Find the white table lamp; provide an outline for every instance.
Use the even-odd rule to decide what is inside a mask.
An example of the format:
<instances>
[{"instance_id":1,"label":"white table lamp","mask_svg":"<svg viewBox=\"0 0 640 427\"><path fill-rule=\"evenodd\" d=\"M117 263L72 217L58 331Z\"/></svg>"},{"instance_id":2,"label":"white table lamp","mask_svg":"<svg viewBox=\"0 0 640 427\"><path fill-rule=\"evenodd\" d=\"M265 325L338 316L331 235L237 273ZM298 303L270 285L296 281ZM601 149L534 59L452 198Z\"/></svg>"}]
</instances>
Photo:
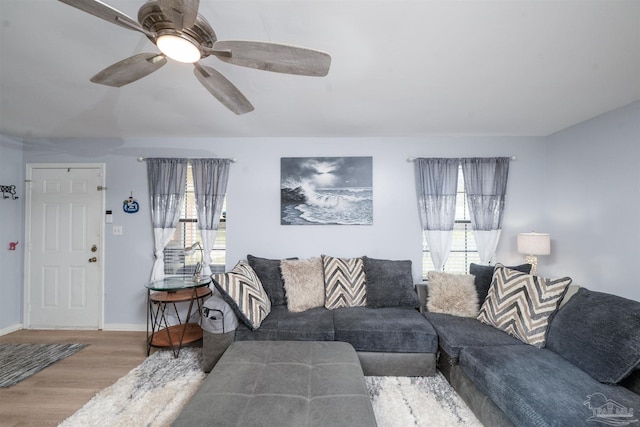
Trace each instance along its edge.
<instances>
[{"instance_id":1,"label":"white table lamp","mask_svg":"<svg viewBox=\"0 0 640 427\"><path fill-rule=\"evenodd\" d=\"M517 252L527 255L525 261L532 265L531 274L537 274L537 259L536 255L550 255L550 235L547 233L538 233L532 232L530 233L519 233L517 237Z\"/></svg>"}]
</instances>

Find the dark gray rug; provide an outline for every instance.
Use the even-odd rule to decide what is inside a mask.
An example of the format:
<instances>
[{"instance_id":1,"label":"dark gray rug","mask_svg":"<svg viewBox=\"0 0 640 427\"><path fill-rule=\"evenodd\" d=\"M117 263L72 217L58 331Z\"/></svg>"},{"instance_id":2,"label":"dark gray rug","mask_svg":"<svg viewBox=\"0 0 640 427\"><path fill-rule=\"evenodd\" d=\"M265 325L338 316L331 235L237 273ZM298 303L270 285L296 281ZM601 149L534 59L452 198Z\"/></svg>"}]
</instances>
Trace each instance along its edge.
<instances>
[{"instance_id":1,"label":"dark gray rug","mask_svg":"<svg viewBox=\"0 0 640 427\"><path fill-rule=\"evenodd\" d=\"M87 346L89 344L0 344L0 388L7 388L12 386L45 368L50 365L71 355Z\"/></svg>"}]
</instances>

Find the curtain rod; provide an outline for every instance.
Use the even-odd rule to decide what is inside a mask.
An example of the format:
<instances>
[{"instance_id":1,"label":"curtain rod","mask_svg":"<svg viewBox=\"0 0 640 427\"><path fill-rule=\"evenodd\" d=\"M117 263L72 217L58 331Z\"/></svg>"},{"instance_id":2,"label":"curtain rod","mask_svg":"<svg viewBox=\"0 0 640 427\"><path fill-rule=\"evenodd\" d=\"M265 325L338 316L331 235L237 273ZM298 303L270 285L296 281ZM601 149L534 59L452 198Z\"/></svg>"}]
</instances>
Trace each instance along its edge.
<instances>
[{"instance_id":1,"label":"curtain rod","mask_svg":"<svg viewBox=\"0 0 640 427\"><path fill-rule=\"evenodd\" d=\"M407 162L412 162L418 158L416 157L409 157L408 159L407 157ZM512 156L509 158L513 161L517 160L517 157L516 156Z\"/></svg>"},{"instance_id":2,"label":"curtain rod","mask_svg":"<svg viewBox=\"0 0 640 427\"><path fill-rule=\"evenodd\" d=\"M137 161L140 162L146 161L147 158L143 157L137 157ZM231 163L235 163L238 161L234 158L232 158L230 159ZM188 158L188 160L191 160L191 158Z\"/></svg>"}]
</instances>

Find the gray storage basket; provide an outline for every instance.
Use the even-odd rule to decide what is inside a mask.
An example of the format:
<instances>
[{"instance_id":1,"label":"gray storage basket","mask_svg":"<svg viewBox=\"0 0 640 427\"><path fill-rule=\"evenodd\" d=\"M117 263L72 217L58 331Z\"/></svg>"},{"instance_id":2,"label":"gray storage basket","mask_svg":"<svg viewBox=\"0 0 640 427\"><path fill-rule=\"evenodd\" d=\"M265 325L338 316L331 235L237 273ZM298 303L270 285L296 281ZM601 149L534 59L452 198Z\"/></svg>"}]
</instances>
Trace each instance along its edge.
<instances>
[{"instance_id":1,"label":"gray storage basket","mask_svg":"<svg viewBox=\"0 0 640 427\"><path fill-rule=\"evenodd\" d=\"M218 291L214 289L213 295L205 301L202 307L200 324L203 330L203 353L202 370L207 373L210 372L231 343L234 341L235 331L238 325L238 319L232 308L223 300Z\"/></svg>"},{"instance_id":2,"label":"gray storage basket","mask_svg":"<svg viewBox=\"0 0 640 427\"><path fill-rule=\"evenodd\" d=\"M222 298L218 292L215 289L213 295L204 302L201 311L201 319L200 324L203 330L211 333L220 334L227 333L235 330L238 325L238 319L232 308Z\"/></svg>"}]
</instances>

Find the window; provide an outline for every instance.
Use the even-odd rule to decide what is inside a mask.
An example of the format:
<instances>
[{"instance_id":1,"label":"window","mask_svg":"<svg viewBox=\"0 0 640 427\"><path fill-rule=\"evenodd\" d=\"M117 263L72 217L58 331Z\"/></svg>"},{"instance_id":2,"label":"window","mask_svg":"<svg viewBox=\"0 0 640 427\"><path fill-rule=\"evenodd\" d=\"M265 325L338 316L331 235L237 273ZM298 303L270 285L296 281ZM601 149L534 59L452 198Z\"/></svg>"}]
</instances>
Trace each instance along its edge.
<instances>
[{"instance_id":1,"label":"window","mask_svg":"<svg viewBox=\"0 0 640 427\"><path fill-rule=\"evenodd\" d=\"M459 165L456 201L456 210L453 237L451 251L446 263L443 268L443 271L451 273L468 273L470 263L480 263L480 260L473 234L465 190L462 166ZM425 238L423 241L423 278L426 279L428 271L435 270Z\"/></svg>"},{"instance_id":2,"label":"window","mask_svg":"<svg viewBox=\"0 0 640 427\"><path fill-rule=\"evenodd\" d=\"M164 250L165 274L192 274L197 263L201 261L201 253L197 249L192 255L186 255L184 249L198 242L202 242L198 226L195 196L191 165L188 165L184 200L181 210L179 222L170 242ZM211 256L212 262L210 266L212 273L224 273L226 261L226 197L222 209L221 216Z\"/></svg>"}]
</instances>

